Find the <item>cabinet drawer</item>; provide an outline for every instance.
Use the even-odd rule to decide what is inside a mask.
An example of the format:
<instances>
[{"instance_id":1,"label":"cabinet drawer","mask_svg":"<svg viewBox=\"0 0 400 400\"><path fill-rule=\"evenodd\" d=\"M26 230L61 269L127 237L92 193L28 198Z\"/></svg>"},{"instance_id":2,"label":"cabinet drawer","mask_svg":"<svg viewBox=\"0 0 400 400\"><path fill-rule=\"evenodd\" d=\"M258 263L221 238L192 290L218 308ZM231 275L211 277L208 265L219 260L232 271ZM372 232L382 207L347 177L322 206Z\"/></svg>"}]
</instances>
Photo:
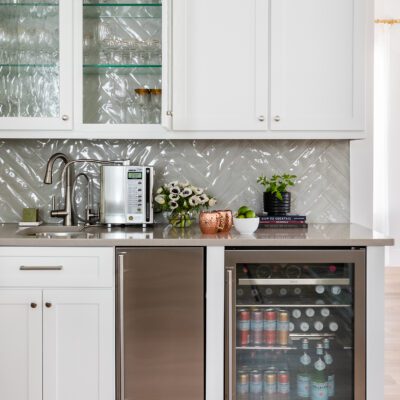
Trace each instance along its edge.
<instances>
[{"instance_id":1,"label":"cabinet drawer","mask_svg":"<svg viewBox=\"0 0 400 400\"><path fill-rule=\"evenodd\" d=\"M45 286L58 287L112 287L114 279L114 248L72 248L63 247L59 248L9 247L2 247L0 251L0 287L22 286L27 287Z\"/></svg>"}]
</instances>

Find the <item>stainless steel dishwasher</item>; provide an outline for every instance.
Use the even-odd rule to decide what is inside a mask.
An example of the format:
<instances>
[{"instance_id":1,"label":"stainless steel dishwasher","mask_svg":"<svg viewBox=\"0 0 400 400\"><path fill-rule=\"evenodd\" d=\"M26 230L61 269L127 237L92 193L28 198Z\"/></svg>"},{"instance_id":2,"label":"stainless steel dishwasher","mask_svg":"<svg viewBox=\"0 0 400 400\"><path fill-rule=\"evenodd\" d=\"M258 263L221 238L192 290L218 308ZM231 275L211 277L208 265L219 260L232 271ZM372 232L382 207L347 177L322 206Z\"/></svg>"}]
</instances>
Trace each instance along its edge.
<instances>
[{"instance_id":1,"label":"stainless steel dishwasher","mask_svg":"<svg viewBox=\"0 0 400 400\"><path fill-rule=\"evenodd\" d=\"M117 400L124 400L204 400L205 386L205 335L204 248L163 248L117 248L117 278L116 282L117 308Z\"/></svg>"}]
</instances>

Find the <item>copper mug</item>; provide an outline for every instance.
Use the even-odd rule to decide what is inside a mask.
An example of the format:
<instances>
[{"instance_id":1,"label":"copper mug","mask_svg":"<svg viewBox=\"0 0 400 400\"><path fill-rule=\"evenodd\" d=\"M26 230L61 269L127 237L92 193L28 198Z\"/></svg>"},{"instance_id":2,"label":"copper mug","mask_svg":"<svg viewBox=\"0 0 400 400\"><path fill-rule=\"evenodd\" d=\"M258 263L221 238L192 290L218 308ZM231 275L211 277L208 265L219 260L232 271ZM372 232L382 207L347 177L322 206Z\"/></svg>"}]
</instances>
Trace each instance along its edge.
<instances>
[{"instance_id":1,"label":"copper mug","mask_svg":"<svg viewBox=\"0 0 400 400\"><path fill-rule=\"evenodd\" d=\"M201 211L199 218L199 223L202 234L215 234L221 232L229 232L232 226L233 218L231 210L220 210L218 211Z\"/></svg>"}]
</instances>

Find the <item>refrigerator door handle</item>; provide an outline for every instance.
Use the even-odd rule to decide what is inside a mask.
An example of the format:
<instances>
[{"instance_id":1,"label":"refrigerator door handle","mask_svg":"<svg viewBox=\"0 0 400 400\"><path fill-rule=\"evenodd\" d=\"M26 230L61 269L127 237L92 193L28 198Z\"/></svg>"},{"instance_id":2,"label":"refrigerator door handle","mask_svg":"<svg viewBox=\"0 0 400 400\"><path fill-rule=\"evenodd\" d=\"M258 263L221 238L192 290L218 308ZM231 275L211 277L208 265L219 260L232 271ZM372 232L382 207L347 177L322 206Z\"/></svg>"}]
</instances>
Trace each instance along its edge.
<instances>
[{"instance_id":1,"label":"refrigerator door handle","mask_svg":"<svg viewBox=\"0 0 400 400\"><path fill-rule=\"evenodd\" d=\"M125 400L125 384L124 380L125 376L125 362L124 355L125 351L124 346L124 254L119 254L118 257L119 293L119 297L118 301L119 303L118 310L119 308L119 341L120 347L119 351L120 371L120 400Z\"/></svg>"},{"instance_id":2,"label":"refrigerator door handle","mask_svg":"<svg viewBox=\"0 0 400 400\"><path fill-rule=\"evenodd\" d=\"M234 333L235 318L234 309L234 268L229 266L226 270L226 300L226 315L227 319L226 324L226 330L227 336L226 340L227 348L226 356L227 358L226 362L227 364L226 368L227 374L227 400L235 400L235 375L234 371L235 367L235 357L234 350L235 352Z\"/></svg>"}]
</instances>

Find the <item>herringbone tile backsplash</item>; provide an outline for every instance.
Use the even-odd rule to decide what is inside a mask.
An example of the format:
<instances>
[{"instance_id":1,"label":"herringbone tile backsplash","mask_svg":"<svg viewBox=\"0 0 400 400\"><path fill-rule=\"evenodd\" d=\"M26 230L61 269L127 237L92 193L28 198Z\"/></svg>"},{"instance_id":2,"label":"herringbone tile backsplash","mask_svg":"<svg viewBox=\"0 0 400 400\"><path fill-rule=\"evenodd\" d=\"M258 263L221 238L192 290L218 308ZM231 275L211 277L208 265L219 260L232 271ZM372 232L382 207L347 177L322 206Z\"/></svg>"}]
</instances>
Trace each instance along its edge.
<instances>
[{"instance_id":1,"label":"herringbone tile backsplash","mask_svg":"<svg viewBox=\"0 0 400 400\"><path fill-rule=\"evenodd\" d=\"M260 174L271 175L275 173L289 172L298 176L298 183L292 190L293 197L292 212L306 214L310 222L349 222L349 143L345 141L164 141L137 141L111 140L97 141L75 140L6 140L0 142L0 222L17 222L21 219L22 207L39 207L43 221L58 222L49 218L49 213L52 195L60 196L59 171L56 171L53 185L43 185L43 178L47 160L54 152L63 152L72 159L82 158L111 159L130 159L133 164L154 166L156 170L156 186L172 180L187 180L195 185L203 187L218 199L218 208L236 209L245 203L258 211L262 211L262 187L255 182ZM96 190L95 200L98 200L99 178L98 166L75 166L75 174L84 171L93 176ZM80 208L86 198L80 186L76 199Z\"/></svg>"}]
</instances>

